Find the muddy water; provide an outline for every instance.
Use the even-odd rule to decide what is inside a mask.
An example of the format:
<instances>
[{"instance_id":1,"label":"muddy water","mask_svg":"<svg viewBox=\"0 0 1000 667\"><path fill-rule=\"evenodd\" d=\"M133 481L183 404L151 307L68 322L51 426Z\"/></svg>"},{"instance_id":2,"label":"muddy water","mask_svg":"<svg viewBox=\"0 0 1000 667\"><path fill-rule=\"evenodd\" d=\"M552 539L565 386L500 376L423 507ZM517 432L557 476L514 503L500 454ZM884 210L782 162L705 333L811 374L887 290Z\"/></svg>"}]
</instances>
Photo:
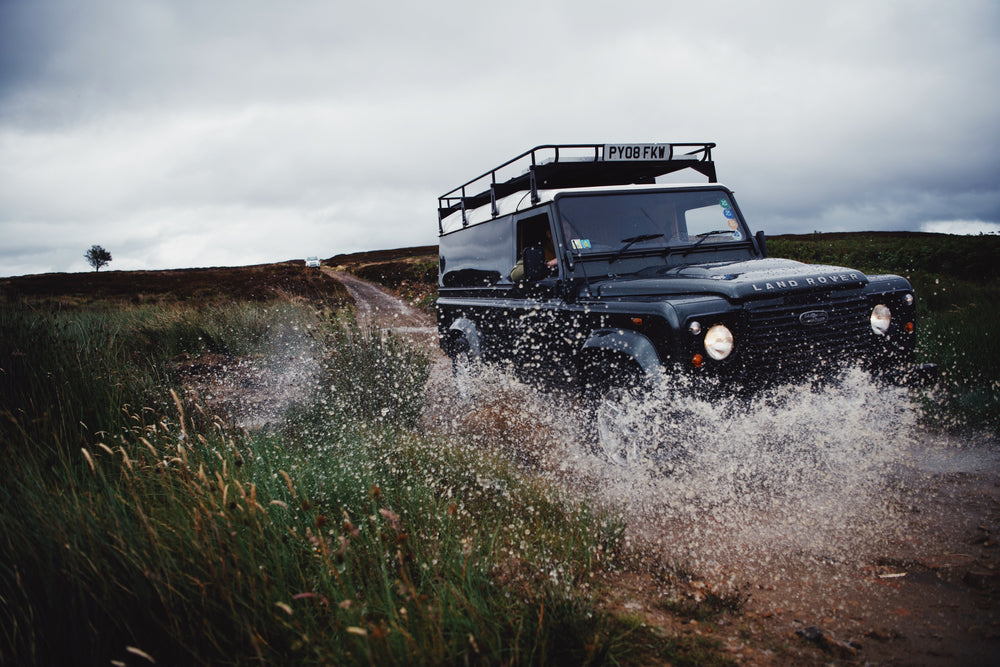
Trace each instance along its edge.
<instances>
[{"instance_id":1,"label":"muddy water","mask_svg":"<svg viewBox=\"0 0 1000 667\"><path fill-rule=\"evenodd\" d=\"M497 431L489 435L512 454L524 459L545 460L547 474L575 474L609 501L627 508L639 534L645 526L672 526L676 533L671 540L673 555L699 569L729 568L735 558L746 566L748 553L758 547L771 549L777 544L794 551L815 551L830 559L855 552L859 543L871 544L884 538L890 517L886 502L900 481L912 475L913 452L921 446L920 432L904 391L877 388L861 373L848 374L840 385L822 390L786 386L750 404L692 399L682 388L669 388L641 397L633 407L646 423L640 457L626 466L612 466L592 451L585 413L569 396L536 391L495 368L456 381L444 365L435 380L438 400L432 409L441 425L474 423ZM516 424L531 422L530 434L516 431ZM484 410L494 417L490 424L476 419ZM941 452L933 465L946 465L949 459Z\"/></svg>"}]
</instances>

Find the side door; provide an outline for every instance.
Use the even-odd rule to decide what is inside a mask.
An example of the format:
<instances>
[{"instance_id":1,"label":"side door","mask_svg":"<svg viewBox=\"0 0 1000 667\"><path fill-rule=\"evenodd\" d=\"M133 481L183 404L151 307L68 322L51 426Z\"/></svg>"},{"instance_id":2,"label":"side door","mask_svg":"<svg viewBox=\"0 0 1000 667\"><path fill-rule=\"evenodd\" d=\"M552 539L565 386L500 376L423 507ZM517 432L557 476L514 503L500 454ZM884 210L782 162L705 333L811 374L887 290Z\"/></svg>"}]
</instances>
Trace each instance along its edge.
<instances>
[{"instance_id":1,"label":"side door","mask_svg":"<svg viewBox=\"0 0 1000 667\"><path fill-rule=\"evenodd\" d=\"M562 384L572 378L574 352L570 344L573 339L569 331L564 301L560 295L560 280L563 267L557 253L552 218L549 209L529 211L515 219L515 233L517 263L511 275L514 286L512 293L516 298L510 301L516 305L510 309L508 324L513 335L512 355L520 370L530 376ZM530 252L541 255L542 267L536 271L531 270ZM530 258L525 262L526 253Z\"/></svg>"}]
</instances>

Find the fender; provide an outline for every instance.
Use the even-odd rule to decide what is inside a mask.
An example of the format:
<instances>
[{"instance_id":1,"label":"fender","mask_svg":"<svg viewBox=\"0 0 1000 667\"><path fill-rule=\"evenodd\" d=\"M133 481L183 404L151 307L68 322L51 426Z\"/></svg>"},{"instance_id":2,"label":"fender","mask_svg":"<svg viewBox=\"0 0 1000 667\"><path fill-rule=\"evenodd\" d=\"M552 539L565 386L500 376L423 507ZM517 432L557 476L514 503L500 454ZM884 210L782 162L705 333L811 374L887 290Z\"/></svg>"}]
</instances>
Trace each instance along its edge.
<instances>
[{"instance_id":1,"label":"fender","mask_svg":"<svg viewBox=\"0 0 1000 667\"><path fill-rule=\"evenodd\" d=\"M650 379L660 377L662 367L659 356L650 340L645 336L635 331L623 329L599 329L592 332L590 337L583 345L584 350L588 349L607 350L627 355L635 361Z\"/></svg>"},{"instance_id":2,"label":"fender","mask_svg":"<svg viewBox=\"0 0 1000 667\"><path fill-rule=\"evenodd\" d=\"M469 354L473 357L480 357L482 352L481 336L474 322L466 318L458 318L449 325L449 333L458 331L468 343L469 347Z\"/></svg>"}]
</instances>

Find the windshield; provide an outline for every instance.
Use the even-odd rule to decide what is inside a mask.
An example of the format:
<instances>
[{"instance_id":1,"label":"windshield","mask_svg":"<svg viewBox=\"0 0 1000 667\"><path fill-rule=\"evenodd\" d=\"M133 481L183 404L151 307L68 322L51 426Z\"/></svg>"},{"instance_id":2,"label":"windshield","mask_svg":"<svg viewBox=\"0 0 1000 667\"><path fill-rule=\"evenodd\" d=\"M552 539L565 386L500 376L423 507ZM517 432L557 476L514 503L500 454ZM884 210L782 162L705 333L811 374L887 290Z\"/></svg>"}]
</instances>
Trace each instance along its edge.
<instances>
[{"instance_id":1,"label":"windshield","mask_svg":"<svg viewBox=\"0 0 1000 667\"><path fill-rule=\"evenodd\" d=\"M575 254L614 253L618 254L633 250L740 242L746 239L746 233L728 191L721 189L702 189L578 195L562 195L557 200L562 229L567 243Z\"/></svg>"}]
</instances>

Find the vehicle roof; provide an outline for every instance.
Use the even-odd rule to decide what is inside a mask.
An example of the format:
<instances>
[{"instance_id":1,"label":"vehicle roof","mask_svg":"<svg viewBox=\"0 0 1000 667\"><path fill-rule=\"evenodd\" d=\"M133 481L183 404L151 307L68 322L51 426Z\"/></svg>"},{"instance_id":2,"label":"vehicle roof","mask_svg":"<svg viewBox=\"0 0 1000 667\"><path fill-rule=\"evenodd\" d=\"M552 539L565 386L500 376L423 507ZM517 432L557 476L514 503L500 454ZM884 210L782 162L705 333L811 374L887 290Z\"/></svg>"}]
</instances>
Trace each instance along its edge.
<instances>
[{"instance_id":1,"label":"vehicle roof","mask_svg":"<svg viewBox=\"0 0 1000 667\"><path fill-rule=\"evenodd\" d=\"M557 144L537 146L462 184L439 197L439 232L445 234L443 221L459 211L466 218L468 212L489 204L493 218L497 215L497 202L509 196L529 192L532 204L538 204L540 189L581 188L623 185L654 184L658 177L688 169L699 172L715 183L717 179L711 152L716 144L709 142L693 143L583 144ZM503 180L512 171L515 175Z\"/></svg>"},{"instance_id":2,"label":"vehicle roof","mask_svg":"<svg viewBox=\"0 0 1000 667\"><path fill-rule=\"evenodd\" d=\"M480 224L504 216L542 206L551 202L558 196L565 194L579 195L592 194L601 194L642 191L659 191L701 189L729 189L723 183L703 183L636 184L575 188L563 188L538 190L538 203L532 203L530 193L525 191L516 193L500 199L496 203L497 214L493 215L493 208L490 202L473 209L466 209L463 223L463 212L459 210L452 213L440 221L440 230L442 235L461 230L466 227Z\"/></svg>"}]
</instances>

